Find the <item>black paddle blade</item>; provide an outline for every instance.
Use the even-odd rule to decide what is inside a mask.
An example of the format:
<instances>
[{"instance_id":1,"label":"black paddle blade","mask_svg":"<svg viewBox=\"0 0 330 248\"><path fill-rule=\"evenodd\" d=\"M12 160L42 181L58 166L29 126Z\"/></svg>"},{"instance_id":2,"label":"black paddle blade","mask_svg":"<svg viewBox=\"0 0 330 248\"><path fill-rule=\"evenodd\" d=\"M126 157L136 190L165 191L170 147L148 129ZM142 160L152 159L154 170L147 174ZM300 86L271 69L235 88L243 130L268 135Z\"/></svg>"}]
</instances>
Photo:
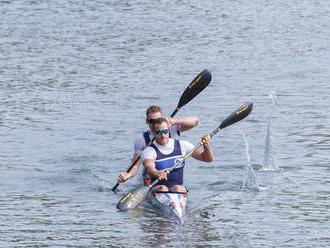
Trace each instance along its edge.
<instances>
[{"instance_id":1,"label":"black paddle blade","mask_svg":"<svg viewBox=\"0 0 330 248\"><path fill-rule=\"evenodd\" d=\"M116 207L118 210L123 211L131 209L133 209L143 202L147 196L150 188L147 186L142 186L133 191L128 193L123 197L121 199L117 204Z\"/></svg>"},{"instance_id":2,"label":"black paddle blade","mask_svg":"<svg viewBox=\"0 0 330 248\"><path fill-rule=\"evenodd\" d=\"M238 109L231 114L220 124L219 129L222 129L235 123L243 119L248 116L251 112L253 107L253 103L252 102L248 102L239 107Z\"/></svg>"},{"instance_id":3,"label":"black paddle blade","mask_svg":"<svg viewBox=\"0 0 330 248\"><path fill-rule=\"evenodd\" d=\"M179 109L190 101L197 95L206 88L211 81L211 77L212 79L211 73L207 70L205 70L196 76L196 77L188 86L185 90L180 99L177 108Z\"/></svg>"}]
</instances>

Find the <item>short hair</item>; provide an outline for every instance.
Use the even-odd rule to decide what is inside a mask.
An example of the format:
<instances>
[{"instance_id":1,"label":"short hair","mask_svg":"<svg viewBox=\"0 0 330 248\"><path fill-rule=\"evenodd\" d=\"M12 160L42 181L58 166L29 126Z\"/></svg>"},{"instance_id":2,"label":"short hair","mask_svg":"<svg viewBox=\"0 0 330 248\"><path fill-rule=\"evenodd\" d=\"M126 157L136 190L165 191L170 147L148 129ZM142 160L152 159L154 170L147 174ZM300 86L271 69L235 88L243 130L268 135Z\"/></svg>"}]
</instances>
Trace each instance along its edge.
<instances>
[{"instance_id":1,"label":"short hair","mask_svg":"<svg viewBox=\"0 0 330 248\"><path fill-rule=\"evenodd\" d=\"M160 106L159 106L151 105L153 106L149 106L146 111L146 115L148 118L149 113L153 113L158 112L162 113L162 110Z\"/></svg>"},{"instance_id":2,"label":"short hair","mask_svg":"<svg viewBox=\"0 0 330 248\"><path fill-rule=\"evenodd\" d=\"M156 125L159 125L163 123L164 122L166 122L167 124L167 122L166 118L162 117L155 119L152 124L152 128L154 129Z\"/></svg>"}]
</instances>

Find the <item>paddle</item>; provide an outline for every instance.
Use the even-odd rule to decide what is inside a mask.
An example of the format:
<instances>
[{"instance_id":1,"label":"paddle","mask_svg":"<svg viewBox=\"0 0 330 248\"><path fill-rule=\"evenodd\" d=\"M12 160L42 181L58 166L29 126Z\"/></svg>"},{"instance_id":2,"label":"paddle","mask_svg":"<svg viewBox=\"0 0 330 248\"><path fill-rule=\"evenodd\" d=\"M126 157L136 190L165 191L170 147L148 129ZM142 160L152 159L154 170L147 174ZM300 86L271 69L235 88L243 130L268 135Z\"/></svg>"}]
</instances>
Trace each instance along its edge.
<instances>
[{"instance_id":1,"label":"paddle","mask_svg":"<svg viewBox=\"0 0 330 248\"><path fill-rule=\"evenodd\" d=\"M207 70L205 70L198 74L195 78L188 86L183 93L179 100L179 102L176 108L169 117L173 118L178 111L185 105L189 102L202 91L206 88L211 81L211 73ZM139 155L131 164L129 168L126 171L128 174L134 166L138 161L139 161L140 157ZM116 185L111 189L114 193L119 185L119 183L116 183ZM148 146L154 141L154 137L147 145Z\"/></svg>"},{"instance_id":2,"label":"paddle","mask_svg":"<svg viewBox=\"0 0 330 248\"><path fill-rule=\"evenodd\" d=\"M159 181L157 178L151 185L147 186L142 186L131 192L127 194L117 203L116 208L121 211L132 209L138 206L147 196L149 192ZM221 130L243 119L248 116L251 112L253 107L253 102L248 103L244 104L231 114L214 130L210 134L211 138ZM176 161L174 165L168 170L168 173L177 167L182 164L182 162L193 154L193 152L200 148L203 144L202 140L188 153L181 159Z\"/></svg>"}]
</instances>

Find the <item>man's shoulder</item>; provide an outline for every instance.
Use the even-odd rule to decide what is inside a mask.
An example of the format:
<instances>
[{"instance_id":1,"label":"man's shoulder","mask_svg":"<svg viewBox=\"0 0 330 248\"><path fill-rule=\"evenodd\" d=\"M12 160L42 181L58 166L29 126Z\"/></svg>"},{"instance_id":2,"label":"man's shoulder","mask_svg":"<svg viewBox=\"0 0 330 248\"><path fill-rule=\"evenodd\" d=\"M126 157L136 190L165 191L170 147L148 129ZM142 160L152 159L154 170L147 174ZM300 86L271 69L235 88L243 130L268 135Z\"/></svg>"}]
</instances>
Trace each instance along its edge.
<instances>
[{"instance_id":1,"label":"man's shoulder","mask_svg":"<svg viewBox=\"0 0 330 248\"><path fill-rule=\"evenodd\" d=\"M191 144L189 141L180 139L177 139L180 144L187 144L187 143Z\"/></svg>"},{"instance_id":2,"label":"man's shoulder","mask_svg":"<svg viewBox=\"0 0 330 248\"><path fill-rule=\"evenodd\" d=\"M178 125L172 125L171 124L170 129L174 131L178 131L180 128L180 126Z\"/></svg>"},{"instance_id":3,"label":"man's shoulder","mask_svg":"<svg viewBox=\"0 0 330 248\"><path fill-rule=\"evenodd\" d=\"M140 133L136 135L135 140L136 141L138 141L144 138L144 137L143 133Z\"/></svg>"},{"instance_id":4,"label":"man's shoulder","mask_svg":"<svg viewBox=\"0 0 330 248\"><path fill-rule=\"evenodd\" d=\"M143 151L143 153L149 153L155 151L155 148L153 146L150 146L146 147Z\"/></svg>"},{"instance_id":5,"label":"man's shoulder","mask_svg":"<svg viewBox=\"0 0 330 248\"><path fill-rule=\"evenodd\" d=\"M144 149L146 148L146 143L143 133L141 133L137 135L134 141L134 149L136 154L141 154Z\"/></svg>"},{"instance_id":6,"label":"man's shoulder","mask_svg":"<svg viewBox=\"0 0 330 248\"><path fill-rule=\"evenodd\" d=\"M156 154L156 150L153 147L149 146L145 148L142 153L142 161L148 159L154 159Z\"/></svg>"},{"instance_id":7,"label":"man's shoulder","mask_svg":"<svg viewBox=\"0 0 330 248\"><path fill-rule=\"evenodd\" d=\"M180 146L187 149L192 149L194 146L191 142L184 140L179 140Z\"/></svg>"},{"instance_id":8,"label":"man's shoulder","mask_svg":"<svg viewBox=\"0 0 330 248\"><path fill-rule=\"evenodd\" d=\"M172 137L176 137L180 136L180 126L176 125L171 125L170 128L171 135Z\"/></svg>"},{"instance_id":9,"label":"man's shoulder","mask_svg":"<svg viewBox=\"0 0 330 248\"><path fill-rule=\"evenodd\" d=\"M148 130L145 131L140 133L136 136L135 141L136 142L143 141L146 139L144 138L145 134L148 134L150 137L150 131Z\"/></svg>"}]
</instances>

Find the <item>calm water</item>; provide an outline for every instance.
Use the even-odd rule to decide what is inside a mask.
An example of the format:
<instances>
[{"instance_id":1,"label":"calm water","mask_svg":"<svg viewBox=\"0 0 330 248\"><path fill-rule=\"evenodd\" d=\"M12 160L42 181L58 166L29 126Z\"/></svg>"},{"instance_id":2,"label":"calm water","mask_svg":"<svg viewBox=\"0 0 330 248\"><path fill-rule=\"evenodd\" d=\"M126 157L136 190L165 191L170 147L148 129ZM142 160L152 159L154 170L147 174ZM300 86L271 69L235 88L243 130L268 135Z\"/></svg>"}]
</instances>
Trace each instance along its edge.
<instances>
[{"instance_id":1,"label":"calm water","mask_svg":"<svg viewBox=\"0 0 330 248\"><path fill-rule=\"evenodd\" d=\"M330 103L330 1L291 1L121 1L41 1L4 1L0 2L0 147L0 247L251 247L330 247L330 221L329 159L330 139L328 110ZM185 174L185 181L190 190L188 215L185 226L179 227L155 213L147 206L125 213L115 211L115 205L122 195L138 185L138 178L122 186L116 195L106 189L113 186L119 172L127 168L135 136L145 129L144 110L149 104L160 104L168 115L173 111L181 94L190 81L203 69L211 70L213 78L211 85L200 95L180 111L177 116L196 115L201 118L198 128L184 134L182 138L197 143L201 135L211 131L229 114L245 101L254 101L255 107L249 118L215 136L212 143L216 160L212 164L204 164L190 159ZM273 90L277 92L277 103L272 118L273 147L277 166L281 168L281 172L266 172L262 170L269 115L272 104L269 94ZM243 131L249 144L249 155L260 190L242 190L247 156Z\"/></svg>"}]
</instances>

